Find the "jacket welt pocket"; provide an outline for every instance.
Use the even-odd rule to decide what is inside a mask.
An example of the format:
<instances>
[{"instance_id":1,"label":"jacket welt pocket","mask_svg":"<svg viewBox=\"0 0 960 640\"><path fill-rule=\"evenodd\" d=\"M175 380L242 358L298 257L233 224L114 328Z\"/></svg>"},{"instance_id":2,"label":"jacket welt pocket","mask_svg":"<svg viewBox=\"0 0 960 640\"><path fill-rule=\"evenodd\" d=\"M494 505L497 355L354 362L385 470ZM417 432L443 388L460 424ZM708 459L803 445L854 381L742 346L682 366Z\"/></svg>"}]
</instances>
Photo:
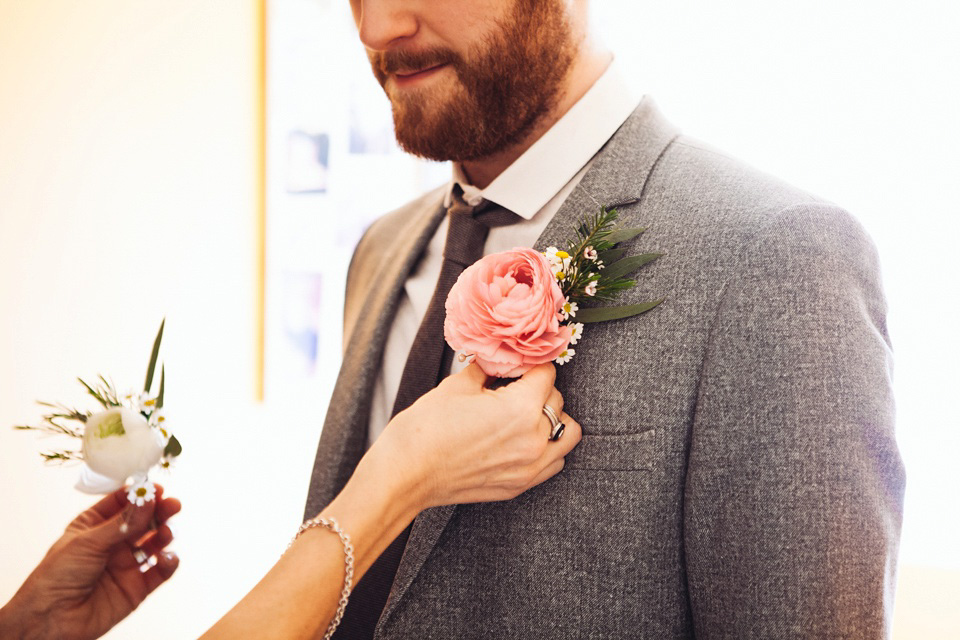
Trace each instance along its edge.
<instances>
[{"instance_id":1,"label":"jacket welt pocket","mask_svg":"<svg viewBox=\"0 0 960 640\"><path fill-rule=\"evenodd\" d=\"M566 457L564 470L606 470L610 471L649 470L653 468L656 430L652 429L636 434L602 435L584 435L579 443Z\"/></svg>"}]
</instances>

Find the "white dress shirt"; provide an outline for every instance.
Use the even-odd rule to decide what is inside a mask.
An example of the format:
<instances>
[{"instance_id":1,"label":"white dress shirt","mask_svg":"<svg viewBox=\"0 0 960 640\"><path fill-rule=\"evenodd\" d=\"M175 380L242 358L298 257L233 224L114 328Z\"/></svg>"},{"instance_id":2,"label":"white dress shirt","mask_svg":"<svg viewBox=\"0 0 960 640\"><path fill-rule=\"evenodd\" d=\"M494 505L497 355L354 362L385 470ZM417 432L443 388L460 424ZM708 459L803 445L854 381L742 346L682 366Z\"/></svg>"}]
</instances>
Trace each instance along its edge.
<instances>
[{"instance_id":1,"label":"white dress shirt","mask_svg":"<svg viewBox=\"0 0 960 640\"><path fill-rule=\"evenodd\" d=\"M467 204L476 205L484 198L518 214L523 220L508 226L491 228L484 247L484 255L521 247L531 247L589 168L594 156L639 104L639 96L627 85L614 61L588 91L539 139L482 191L467 183L459 166L455 165L444 205L449 206L453 185L460 184ZM388 335L380 371L374 386L368 435L368 446L376 439L389 421L404 367L415 337L433 294L442 266L442 255L448 223L445 218L430 241L418 266L407 279L393 324ZM454 358L452 374L467 366Z\"/></svg>"}]
</instances>

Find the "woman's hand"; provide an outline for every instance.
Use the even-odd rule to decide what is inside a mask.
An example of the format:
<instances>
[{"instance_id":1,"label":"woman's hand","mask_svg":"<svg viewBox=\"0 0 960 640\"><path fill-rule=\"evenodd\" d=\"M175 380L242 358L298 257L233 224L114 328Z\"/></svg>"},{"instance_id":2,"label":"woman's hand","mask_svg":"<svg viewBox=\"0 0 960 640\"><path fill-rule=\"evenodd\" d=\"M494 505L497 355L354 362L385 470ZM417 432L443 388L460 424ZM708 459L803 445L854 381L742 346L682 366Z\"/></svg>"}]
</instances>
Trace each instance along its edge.
<instances>
[{"instance_id":1,"label":"woman's hand","mask_svg":"<svg viewBox=\"0 0 960 640\"><path fill-rule=\"evenodd\" d=\"M162 499L162 488L158 484L155 500L137 508L129 504L124 489L118 490L78 516L67 528L13 598L0 613L0 637L55 638L66 640L85 640L99 637L125 617L176 570L179 561L175 554L163 551L173 538L170 528L164 523L182 508L177 499ZM137 557L156 557L155 565L142 572ZM154 532L149 528L153 518L159 525Z\"/></svg>"},{"instance_id":2,"label":"woman's hand","mask_svg":"<svg viewBox=\"0 0 960 640\"><path fill-rule=\"evenodd\" d=\"M374 561L423 509L439 505L509 499L548 479L563 469L564 457L581 439L580 425L562 411L563 399L553 385L556 376L553 364L538 366L508 386L494 390L485 388L487 378L476 364L449 378L392 419L380 437L362 459L345 487L320 515L335 519L351 537L354 553L354 583L358 582ZM315 638L327 626L336 611L344 576L344 553L339 536L318 527L306 530L256 588L202 638L209 639L252 637L263 639ZM566 425L564 434L558 441L548 441L552 425L542 410L547 403Z\"/></svg>"},{"instance_id":3,"label":"woman's hand","mask_svg":"<svg viewBox=\"0 0 960 640\"><path fill-rule=\"evenodd\" d=\"M408 479L422 492L423 508L448 504L503 500L512 498L562 471L566 454L582 439L580 425L563 411L563 397L553 386L556 374L553 363L537 366L509 385L496 389L485 388L487 377L475 363L443 382L393 419L368 454L388 456L397 473L409 474ZM551 423L543 412L543 404L549 404L567 427L558 441L549 441Z\"/></svg>"}]
</instances>

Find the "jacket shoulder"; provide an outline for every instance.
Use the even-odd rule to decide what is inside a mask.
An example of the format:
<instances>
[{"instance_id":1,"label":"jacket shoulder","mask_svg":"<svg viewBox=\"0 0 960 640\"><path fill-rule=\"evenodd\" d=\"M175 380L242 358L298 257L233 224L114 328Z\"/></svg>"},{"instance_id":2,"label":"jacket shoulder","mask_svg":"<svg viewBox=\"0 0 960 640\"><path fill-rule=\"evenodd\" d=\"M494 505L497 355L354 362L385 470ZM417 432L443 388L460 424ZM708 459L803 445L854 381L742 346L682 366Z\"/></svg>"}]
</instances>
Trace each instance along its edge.
<instances>
[{"instance_id":1,"label":"jacket shoulder","mask_svg":"<svg viewBox=\"0 0 960 640\"><path fill-rule=\"evenodd\" d=\"M703 142L687 136L679 136L665 151L652 175L648 189L681 202L695 203L698 209L709 212L714 221L722 221L728 217L740 223L756 222L763 224L769 216L774 216L784 209L804 203L823 204L826 200L759 169Z\"/></svg>"},{"instance_id":2,"label":"jacket shoulder","mask_svg":"<svg viewBox=\"0 0 960 640\"><path fill-rule=\"evenodd\" d=\"M735 264L745 251L756 250L758 243L786 248L795 243L825 244L840 252L857 247L873 247L869 237L855 217L838 205L771 175L693 138L680 135L664 152L651 175L645 190L643 200L648 212L656 212L657 226L696 245L697 249L726 254ZM837 246L836 238L847 239L846 246Z\"/></svg>"}]
</instances>

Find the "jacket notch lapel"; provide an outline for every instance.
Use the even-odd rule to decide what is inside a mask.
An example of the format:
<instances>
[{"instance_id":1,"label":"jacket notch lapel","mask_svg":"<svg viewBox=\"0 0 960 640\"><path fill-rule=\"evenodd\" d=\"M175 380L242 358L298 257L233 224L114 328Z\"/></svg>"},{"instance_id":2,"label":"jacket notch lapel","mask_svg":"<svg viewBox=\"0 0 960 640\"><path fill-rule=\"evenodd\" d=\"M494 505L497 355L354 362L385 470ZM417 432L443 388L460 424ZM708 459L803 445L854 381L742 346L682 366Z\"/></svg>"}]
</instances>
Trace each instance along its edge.
<instances>
[{"instance_id":1,"label":"jacket notch lapel","mask_svg":"<svg viewBox=\"0 0 960 640\"><path fill-rule=\"evenodd\" d=\"M404 233L391 244L391 251L372 267L373 274L368 285L362 313L358 314L352 328L348 327L349 336L337 381L331 397L316 456L304 518L314 517L343 488L366 449L371 396L391 323L406 279L420 258L443 216L444 210L437 194L404 229Z\"/></svg>"}]
</instances>

